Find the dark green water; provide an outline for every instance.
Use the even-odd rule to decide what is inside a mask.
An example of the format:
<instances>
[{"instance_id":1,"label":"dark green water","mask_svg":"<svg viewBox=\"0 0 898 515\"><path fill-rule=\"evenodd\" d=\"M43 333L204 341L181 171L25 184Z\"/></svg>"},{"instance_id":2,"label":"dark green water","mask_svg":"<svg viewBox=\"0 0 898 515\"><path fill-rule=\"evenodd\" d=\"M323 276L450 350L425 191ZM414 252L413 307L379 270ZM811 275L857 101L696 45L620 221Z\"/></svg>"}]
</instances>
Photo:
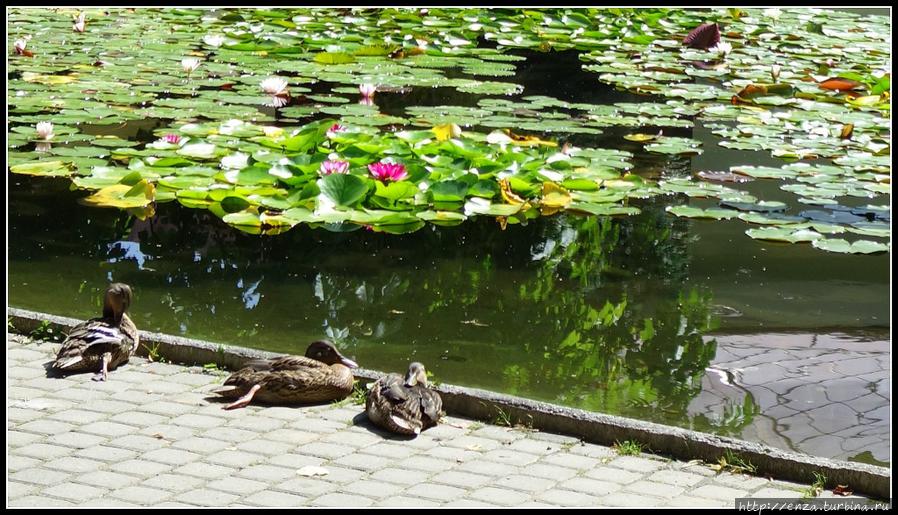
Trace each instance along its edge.
<instances>
[{"instance_id":1,"label":"dark green water","mask_svg":"<svg viewBox=\"0 0 898 515\"><path fill-rule=\"evenodd\" d=\"M427 227L415 233L399 236L363 231L336 233L300 227L275 237L252 236L236 231L205 211L187 209L176 203L158 205L156 217L141 222L120 211L84 207L76 202L85 193L69 191L68 181L9 175L8 289L10 305L80 318L98 314L101 292L109 281L124 281L134 288L133 316L139 328L288 353L302 353L309 341L328 336L367 369L402 371L410 360L422 360L440 381L477 387L589 409L739 436L753 422L751 410L727 419L690 415L687 406L702 392L702 381L718 350L715 334L761 334L793 331L855 334L860 341L890 339L890 271L888 255L858 256L831 254L807 246L757 242L744 235L744 221L688 221L665 214L664 206L684 199L656 199L640 204L643 214L624 218L554 216L500 230L495 221L478 219L456 227ZM699 125L691 135L704 141L705 155L691 159L640 156L638 173L653 178L697 171L726 169L732 164L776 164L765 154L728 151L716 145L713 137ZM774 181L759 181L737 186L767 200L795 200ZM582 87L554 93L563 98L596 102L602 94L610 101L633 100L597 87L588 95ZM534 79L530 94L545 94L551 87ZM622 141L611 129L600 139Z\"/></svg>"}]
</instances>

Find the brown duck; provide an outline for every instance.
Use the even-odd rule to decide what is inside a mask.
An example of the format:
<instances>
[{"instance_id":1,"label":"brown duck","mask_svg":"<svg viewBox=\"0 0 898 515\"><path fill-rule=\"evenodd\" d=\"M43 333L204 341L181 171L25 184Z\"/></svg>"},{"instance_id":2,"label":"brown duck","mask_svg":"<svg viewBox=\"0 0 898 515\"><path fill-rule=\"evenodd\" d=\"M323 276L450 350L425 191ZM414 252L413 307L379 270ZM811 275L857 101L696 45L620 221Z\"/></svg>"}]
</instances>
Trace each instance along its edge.
<instances>
[{"instance_id":1,"label":"brown duck","mask_svg":"<svg viewBox=\"0 0 898 515\"><path fill-rule=\"evenodd\" d=\"M228 398L237 398L236 401L223 407L228 410L247 406L254 399L271 404L302 404L328 402L343 399L352 392L354 379L351 369L359 367L356 363L342 355L333 344L327 341L316 341L309 345L304 356L286 356L274 359L250 361L247 366L228 377L223 386L213 392Z\"/></svg>"},{"instance_id":2,"label":"brown duck","mask_svg":"<svg viewBox=\"0 0 898 515\"><path fill-rule=\"evenodd\" d=\"M442 402L438 392L428 388L425 367L420 363L410 363L405 379L393 373L380 379L369 389L366 401L366 413L373 424L395 433L410 435L416 435L425 429L436 426L441 414Z\"/></svg>"},{"instance_id":3,"label":"brown duck","mask_svg":"<svg viewBox=\"0 0 898 515\"><path fill-rule=\"evenodd\" d=\"M126 312L130 306L132 298L131 287L122 283L111 283L107 289L104 298L103 316L89 320L73 328L62 345L52 367L65 373L73 373L94 370L99 371L92 379L99 381L106 381L109 371L128 361L130 357L139 345L139 334L137 328Z\"/></svg>"}]
</instances>

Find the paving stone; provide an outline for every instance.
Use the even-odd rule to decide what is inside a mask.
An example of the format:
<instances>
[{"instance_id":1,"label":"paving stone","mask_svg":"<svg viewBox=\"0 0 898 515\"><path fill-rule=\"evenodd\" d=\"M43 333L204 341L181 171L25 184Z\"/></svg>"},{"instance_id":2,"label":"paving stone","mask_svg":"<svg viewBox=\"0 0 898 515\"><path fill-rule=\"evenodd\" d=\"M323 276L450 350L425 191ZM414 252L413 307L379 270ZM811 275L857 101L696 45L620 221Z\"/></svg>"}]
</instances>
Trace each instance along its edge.
<instances>
[{"instance_id":1,"label":"paving stone","mask_svg":"<svg viewBox=\"0 0 898 515\"><path fill-rule=\"evenodd\" d=\"M706 479L700 475L674 470L660 470L648 477L648 480L683 487L690 487Z\"/></svg>"},{"instance_id":2,"label":"paving stone","mask_svg":"<svg viewBox=\"0 0 898 515\"><path fill-rule=\"evenodd\" d=\"M281 492L271 491L262 491L244 498L244 501L248 504L263 507L298 507L307 505L307 499L299 495Z\"/></svg>"},{"instance_id":3,"label":"paving stone","mask_svg":"<svg viewBox=\"0 0 898 515\"><path fill-rule=\"evenodd\" d=\"M378 435L370 433L358 433L344 431L325 436L319 440L322 442L332 443L360 448L378 443L383 442L383 438Z\"/></svg>"},{"instance_id":4,"label":"paving stone","mask_svg":"<svg viewBox=\"0 0 898 515\"><path fill-rule=\"evenodd\" d=\"M142 459L133 459L109 465L110 470L123 473L136 475L142 477L150 477L167 472L172 469L171 465L149 461Z\"/></svg>"},{"instance_id":5,"label":"paving stone","mask_svg":"<svg viewBox=\"0 0 898 515\"><path fill-rule=\"evenodd\" d=\"M36 495L38 496L25 496L8 502L9 506L20 507L39 507L74 506L72 502Z\"/></svg>"},{"instance_id":6,"label":"paving stone","mask_svg":"<svg viewBox=\"0 0 898 515\"><path fill-rule=\"evenodd\" d=\"M318 433L325 433L330 434L335 431L339 431L346 428L346 422L336 422L328 420L310 418L292 422L294 423L288 423L288 427L304 431L308 431Z\"/></svg>"},{"instance_id":7,"label":"paving stone","mask_svg":"<svg viewBox=\"0 0 898 515\"><path fill-rule=\"evenodd\" d=\"M141 409L139 405L133 403L104 399L101 401L96 401L83 404L83 409L101 413L114 414ZM74 399L84 403L87 399L75 397Z\"/></svg>"},{"instance_id":8,"label":"paving stone","mask_svg":"<svg viewBox=\"0 0 898 515\"><path fill-rule=\"evenodd\" d=\"M371 473L371 478L380 481L404 485L411 485L421 482L422 474L420 471L414 471L398 468L384 468Z\"/></svg>"},{"instance_id":9,"label":"paving stone","mask_svg":"<svg viewBox=\"0 0 898 515\"><path fill-rule=\"evenodd\" d=\"M183 426L172 425L168 423L164 423L141 428L139 430L140 435L148 436L159 439L166 442L176 441L193 437L202 430Z\"/></svg>"},{"instance_id":10,"label":"paving stone","mask_svg":"<svg viewBox=\"0 0 898 515\"><path fill-rule=\"evenodd\" d=\"M286 443L259 439L238 443L237 448L242 451L260 454L269 456L282 455L292 450L295 446Z\"/></svg>"},{"instance_id":11,"label":"paving stone","mask_svg":"<svg viewBox=\"0 0 898 515\"><path fill-rule=\"evenodd\" d=\"M536 496L536 501L544 502L554 506L581 507L594 507L602 505L599 497L588 495L583 493L557 489L553 489ZM604 503L607 506L614 506L615 504Z\"/></svg>"},{"instance_id":12,"label":"paving stone","mask_svg":"<svg viewBox=\"0 0 898 515\"><path fill-rule=\"evenodd\" d=\"M66 456L49 462L44 465L51 470L57 470L74 473L81 473L94 471L105 465L101 462L95 460Z\"/></svg>"},{"instance_id":13,"label":"paving stone","mask_svg":"<svg viewBox=\"0 0 898 515\"><path fill-rule=\"evenodd\" d=\"M295 492L308 497L316 497L334 491L334 484L322 480L304 477L297 477L276 485L274 489L291 493Z\"/></svg>"},{"instance_id":14,"label":"paving stone","mask_svg":"<svg viewBox=\"0 0 898 515\"><path fill-rule=\"evenodd\" d=\"M257 434L251 431L233 428L217 427L219 428L210 429L198 434L198 436L232 442L243 442L252 440L258 438Z\"/></svg>"},{"instance_id":15,"label":"paving stone","mask_svg":"<svg viewBox=\"0 0 898 515\"><path fill-rule=\"evenodd\" d=\"M230 450L223 450L211 455L206 458L206 462L234 468L243 468L257 463L263 460L264 457L254 453L250 453L242 451Z\"/></svg>"},{"instance_id":16,"label":"paving stone","mask_svg":"<svg viewBox=\"0 0 898 515\"><path fill-rule=\"evenodd\" d=\"M519 470L518 468L510 465L490 462L490 461L479 459L466 462L456 467L456 470L467 472L492 476L506 476Z\"/></svg>"},{"instance_id":17,"label":"paving stone","mask_svg":"<svg viewBox=\"0 0 898 515\"><path fill-rule=\"evenodd\" d=\"M756 477L745 475L728 474L724 473L715 477L713 483L719 485L737 489L740 490L751 490L770 484L770 481L765 478Z\"/></svg>"},{"instance_id":18,"label":"paving stone","mask_svg":"<svg viewBox=\"0 0 898 515\"><path fill-rule=\"evenodd\" d=\"M401 460L402 467L412 470L418 470L428 472L438 472L450 469L457 464L453 461L449 461L442 459L426 456L417 455Z\"/></svg>"},{"instance_id":19,"label":"paving stone","mask_svg":"<svg viewBox=\"0 0 898 515\"><path fill-rule=\"evenodd\" d=\"M216 490L208 489L200 489L182 493L174 498L175 501L201 506L229 506L240 497Z\"/></svg>"},{"instance_id":20,"label":"paving stone","mask_svg":"<svg viewBox=\"0 0 898 515\"><path fill-rule=\"evenodd\" d=\"M206 482L202 479L182 474L166 473L145 479L140 485L147 488L164 490L175 493L179 493L197 488Z\"/></svg>"},{"instance_id":21,"label":"paving stone","mask_svg":"<svg viewBox=\"0 0 898 515\"><path fill-rule=\"evenodd\" d=\"M33 443L19 448L15 451L18 454L38 459L47 460L64 456L71 453L73 449L66 447L56 445L52 445L40 443Z\"/></svg>"},{"instance_id":22,"label":"paving stone","mask_svg":"<svg viewBox=\"0 0 898 515\"><path fill-rule=\"evenodd\" d=\"M144 411L160 415L171 416L178 416L188 413L192 410L191 406L174 402L160 400L144 405L140 408Z\"/></svg>"},{"instance_id":23,"label":"paving stone","mask_svg":"<svg viewBox=\"0 0 898 515\"><path fill-rule=\"evenodd\" d=\"M482 459L497 463L503 463L513 465L520 467L528 465L535 462L539 459L539 456L524 452L517 452L506 449L498 449L484 454Z\"/></svg>"},{"instance_id":24,"label":"paving stone","mask_svg":"<svg viewBox=\"0 0 898 515\"><path fill-rule=\"evenodd\" d=\"M46 488L40 492L43 495L60 498L69 501L79 502L98 497L106 493L109 490L68 482L67 482Z\"/></svg>"},{"instance_id":25,"label":"paving stone","mask_svg":"<svg viewBox=\"0 0 898 515\"><path fill-rule=\"evenodd\" d=\"M609 466L603 466L585 472L583 476L602 481L607 481L622 484L629 484L642 478L646 475L640 473L611 467Z\"/></svg>"},{"instance_id":26,"label":"paving stone","mask_svg":"<svg viewBox=\"0 0 898 515\"><path fill-rule=\"evenodd\" d=\"M330 459L335 459L350 454L353 450L353 448L336 444L328 443L314 442L297 447L296 452L302 454L306 454L318 457Z\"/></svg>"},{"instance_id":27,"label":"paving stone","mask_svg":"<svg viewBox=\"0 0 898 515\"><path fill-rule=\"evenodd\" d=\"M211 454L222 450L232 445L232 443L214 439L197 437L192 437L185 439L172 442L171 447L174 448L185 450L199 454Z\"/></svg>"},{"instance_id":28,"label":"paving stone","mask_svg":"<svg viewBox=\"0 0 898 515\"><path fill-rule=\"evenodd\" d=\"M558 481L564 481L578 474L578 469L568 468L556 465L550 465L542 463L535 463L527 466L524 470L525 473L530 476L548 479L554 479Z\"/></svg>"},{"instance_id":29,"label":"paving stone","mask_svg":"<svg viewBox=\"0 0 898 515\"><path fill-rule=\"evenodd\" d=\"M431 500L413 497L397 496L393 496L379 501L374 505L380 507L407 507L411 508L428 507L433 507L440 506L439 502Z\"/></svg>"},{"instance_id":30,"label":"paving stone","mask_svg":"<svg viewBox=\"0 0 898 515\"><path fill-rule=\"evenodd\" d=\"M28 495L38 490L38 486L31 484L13 481L7 481L7 491L6 489L7 500L9 500Z\"/></svg>"},{"instance_id":31,"label":"paving stone","mask_svg":"<svg viewBox=\"0 0 898 515\"><path fill-rule=\"evenodd\" d=\"M453 508L457 507L464 508L485 508L496 507L497 505L484 501L471 499L460 499L447 503L443 504L442 506L448 508Z\"/></svg>"},{"instance_id":32,"label":"paving stone","mask_svg":"<svg viewBox=\"0 0 898 515\"><path fill-rule=\"evenodd\" d=\"M502 488L488 487L484 487L473 491L468 494L469 499L488 502L502 506L517 506L531 499L531 495L521 492Z\"/></svg>"},{"instance_id":33,"label":"paving stone","mask_svg":"<svg viewBox=\"0 0 898 515\"><path fill-rule=\"evenodd\" d=\"M415 449L410 448L391 442L383 442L370 445L360 449L360 452L382 457L396 459L403 459L415 453Z\"/></svg>"},{"instance_id":34,"label":"paving stone","mask_svg":"<svg viewBox=\"0 0 898 515\"><path fill-rule=\"evenodd\" d=\"M40 419L42 420L36 420L22 424L17 427L17 430L22 431L45 435L53 435L72 431L76 427L72 424L54 420Z\"/></svg>"},{"instance_id":35,"label":"paving stone","mask_svg":"<svg viewBox=\"0 0 898 515\"><path fill-rule=\"evenodd\" d=\"M194 462L174 469L172 472L176 474L181 474L199 477L199 478L210 479L222 477L226 475L236 473L235 468L216 465L205 462Z\"/></svg>"},{"instance_id":36,"label":"paving stone","mask_svg":"<svg viewBox=\"0 0 898 515\"><path fill-rule=\"evenodd\" d=\"M616 492L600 498L596 498L597 506L630 507L654 507L662 505L665 501L659 498L642 495L626 492Z\"/></svg>"},{"instance_id":37,"label":"paving stone","mask_svg":"<svg viewBox=\"0 0 898 515\"><path fill-rule=\"evenodd\" d=\"M417 484L407 489L404 494L408 496L443 501L450 501L460 498L466 494L466 490L450 486L427 482Z\"/></svg>"},{"instance_id":38,"label":"paving stone","mask_svg":"<svg viewBox=\"0 0 898 515\"><path fill-rule=\"evenodd\" d=\"M107 441L105 437L77 432L67 432L48 437L44 440L50 444L72 447L78 449L92 447Z\"/></svg>"},{"instance_id":39,"label":"paving stone","mask_svg":"<svg viewBox=\"0 0 898 515\"><path fill-rule=\"evenodd\" d=\"M42 463L40 460L23 456L11 455L7 455L7 468L8 472L17 472L21 470L35 467Z\"/></svg>"},{"instance_id":40,"label":"paving stone","mask_svg":"<svg viewBox=\"0 0 898 515\"><path fill-rule=\"evenodd\" d=\"M109 421L128 425L145 427L163 423L164 421L169 420L165 416L137 411L128 411L126 412L116 414L109 418Z\"/></svg>"},{"instance_id":41,"label":"paving stone","mask_svg":"<svg viewBox=\"0 0 898 515\"><path fill-rule=\"evenodd\" d=\"M535 494L547 490L557 482L552 479L541 478L524 475L511 475L500 479L492 484L494 486L500 488L519 490L532 494ZM521 471L526 473L526 468ZM564 485L567 487L567 483Z\"/></svg>"},{"instance_id":42,"label":"paving stone","mask_svg":"<svg viewBox=\"0 0 898 515\"><path fill-rule=\"evenodd\" d=\"M150 488L143 486L131 486L123 488L116 488L109 494L113 497L144 506L152 506L166 500L172 496L172 492L155 488Z\"/></svg>"},{"instance_id":43,"label":"paving stone","mask_svg":"<svg viewBox=\"0 0 898 515\"><path fill-rule=\"evenodd\" d=\"M314 506L347 507L361 507L373 505L373 500L369 498L357 495L344 494L340 493L336 493L332 494L328 494L317 498L310 503Z\"/></svg>"},{"instance_id":44,"label":"paving stone","mask_svg":"<svg viewBox=\"0 0 898 515\"><path fill-rule=\"evenodd\" d=\"M327 481L334 483L344 484L351 483L358 480L367 474L367 472L359 470L338 466L334 461L323 466L328 472Z\"/></svg>"},{"instance_id":45,"label":"paving stone","mask_svg":"<svg viewBox=\"0 0 898 515\"><path fill-rule=\"evenodd\" d=\"M472 436L464 436L445 442L445 446L455 447L464 449L484 452L496 449L500 447L501 443L495 440Z\"/></svg>"},{"instance_id":46,"label":"paving stone","mask_svg":"<svg viewBox=\"0 0 898 515\"><path fill-rule=\"evenodd\" d=\"M189 463L201 459L201 455L187 451L178 449L165 448L151 451L143 454L142 458L149 460L175 466Z\"/></svg>"},{"instance_id":47,"label":"paving stone","mask_svg":"<svg viewBox=\"0 0 898 515\"><path fill-rule=\"evenodd\" d=\"M516 451L540 455L545 455L559 450L561 446L551 443L527 438L515 441L506 447L503 447L510 451Z\"/></svg>"},{"instance_id":48,"label":"paving stone","mask_svg":"<svg viewBox=\"0 0 898 515\"><path fill-rule=\"evenodd\" d=\"M199 429L207 429L221 426L220 419L213 417L189 413L187 414L181 415L171 420L170 424L179 427L189 427Z\"/></svg>"},{"instance_id":49,"label":"paving stone","mask_svg":"<svg viewBox=\"0 0 898 515\"><path fill-rule=\"evenodd\" d=\"M229 421L226 426L241 429L253 432L257 434L264 433L268 439L268 433L281 428L286 425L286 421L265 416L267 417L243 417Z\"/></svg>"},{"instance_id":50,"label":"paving stone","mask_svg":"<svg viewBox=\"0 0 898 515\"><path fill-rule=\"evenodd\" d=\"M621 489L621 485L609 481L605 481L584 477L577 477L564 481L561 485L563 488L595 496L602 496Z\"/></svg>"},{"instance_id":51,"label":"paving stone","mask_svg":"<svg viewBox=\"0 0 898 515\"><path fill-rule=\"evenodd\" d=\"M7 418L11 421L21 423L25 423L39 419L40 419L45 415L40 410L26 409L12 407L7 409Z\"/></svg>"},{"instance_id":52,"label":"paving stone","mask_svg":"<svg viewBox=\"0 0 898 515\"><path fill-rule=\"evenodd\" d=\"M268 458L267 463L271 465L275 465L285 467L291 467L297 469L307 466L318 466L327 461L323 458L291 453Z\"/></svg>"},{"instance_id":53,"label":"paving stone","mask_svg":"<svg viewBox=\"0 0 898 515\"><path fill-rule=\"evenodd\" d=\"M107 462L120 462L134 458L138 454L135 451L121 448L111 447L106 444L96 446L88 447L76 451L72 456Z\"/></svg>"},{"instance_id":54,"label":"paving stone","mask_svg":"<svg viewBox=\"0 0 898 515\"><path fill-rule=\"evenodd\" d=\"M741 491L733 491L740 493L732 497L723 500L731 500L737 497L766 498L800 498L803 494L795 489L773 488L763 488L749 495ZM721 499L725 496L715 489L724 487L719 487L711 486L714 490L711 491L712 496L704 491L700 494L704 497L715 499ZM698 492L693 493L698 494Z\"/></svg>"},{"instance_id":55,"label":"paving stone","mask_svg":"<svg viewBox=\"0 0 898 515\"><path fill-rule=\"evenodd\" d=\"M38 467L24 469L9 475L8 478L12 480L39 485L51 485L59 483L68 478L70 474Z\"/></svg>"},{"instance_id":56,"label":"paving stone","mask_svg":"<svg viewBox=\"0 0 898 515\"><path fill-rule=\"evenodd\" d=\"M485 425L469 434L474 437L484 438L501 442L511 442L521 438L525 435L519 431L509 430L509 428L489 425Z\"/></svg>"},{"instance_id":57,"label":"paving stone","mask_svg":"<svg viewBox=\"0 0 898 515\"><path fill-rule=\"evenodd\" d=\"M679 507L721 507L726 505L721 501L703 498L688 496L678 496L668 501L666 506Z\"/></svg>"},{"instance_id":58,"label":"paving stone","mask_svg":"<svg viewBox=\"0 0 898 515\"><path fill-rule=\"evenodd\" d=\"M134 476L118 473L106 471L96 471L85 474L79 474L74 480L80 483L101 488L117 487L129 486L135 484L140 481L140 478Z\"/></svg>"},{"instance_id":59,"label":"paving stone","mask_svg":"<svg viewBox=\"0 0 898 515\"><path fill-rule=\"evenodd\" d=\"M632 471L645 473L654 471L664 467L665 463L659 460L655 460L641 457L631 456L620 456L608 464L614 467L621 468Z\"/></svg>"},{"instance_id":60,"label":"paving stone","mask_svg":"<svg viewBox=\"0 0 898 515\"><path fill-rule=\"evenodd\" d=\"M85 501L78 505L80 507L114 507L119 508L138 507L141 505L131 503L123 500L105 497L99 497L101 498L92 499Z\"/></svg>"},{"instance_id":61,"label":"paving stone","mask_svg":"<svg viewBox=\"0 0 898 515\"><path fill-rule=\"evenodd\" d=\"M103 419L108 416L103 413L79 409L68 409L50 415L49 418L78 425L88 424Z\"/></svg>"},{"instance_id":62,"label":"paving stone","mask_svg":"<svg viewBox=\"0 0 898 515\"><path fill-rule=\"evenodd\" d=\"M241 469L238 473L239 476L248 479L270 483L277 483L296 476L296 469L270 465L266 464L260 464Z\"/></svg>"},{"instance_id":63,"label":"paving stone","mask_svg":"<svg viewBox=\"0 0 898 515\"><path fill-rule=\"evenodd\" d=\"M347 484L342 488L344 492L358 494L369 498L380 499L394 495L401 491L403 487L370 480L363 480Z\"/></svg>"},{"instance_id":64,"label":"paving stone","mask_svg":"<svg viewBox=\"0 0 898 515\"><path fill-rule=\"evenodd\" d=\"M703 485L691 491L692 496L718 500L731 501L738 497L747 497L747 491L714 485Z\"/></svg>"},{"instance_id":65,"label":"paving stone","mask_svg":"<svg viewBox=\"0 0 898 515\"><path fill-rule=\"evenodd\" d=\"M79 430L80 432L92 434L109 438L118 437L122 437L126 435L132 434L137 432L136 427L119 423L106 421L100 421L81 426Z\"/></svg>"},{"instance_id":66,"label":"paving stone","mask_svg":"<svg viewBox=\"0 0 898 515\"><path fill-rule=\"evenodd\" d=\"M431 477L430 481L437 483L445 484L458 487L471 489L480 487L494 480L493 477L456 471L445 471L437 474Z\"/></svg>"},{"instance_id":67,"label":"paving stone","mask_svg":"<svg viewBox=\"0 0 898 515\"><path fill-rule=\"evenodd\" d=\"M554 465L581 470L586 470L593 469L600 465L601 461L597 459L584 456L573 455L568 453L562 454L557 453L541 458L540 463Z\"/></svg>"},{"instance_id":68,"label":"paving stone","mask_svg":"<svg viewBox=\"0 0 898 515\"><path fill-rule=\"evenodd\" d=\"M669 499L682 494L685 488L673 485L645 480L641 480L630 484L625 487L625 491L630 492Z\"/></svg>"},{"instance_id":69,"label":"paving stone","mask_svg":"<svg viewBox=\"0 0 898 515\"><path fill-rule=\"evenodd\" d=\"M319 434L297 430L295 429L284 428L268 432L265 433L265 439L287 443L293 445L299 445L313 441L321 437Z\"/></svg>"},{"instance_id":70,"label":"paving stone","mask_svg":"<svg viewBox=\"0 0 898 515\"><path fill-rule=\"evenodd\" d=\"M574 445L567 451L572 454L601 459L604 458L614 458L617 454L612 448L593 444L585 444L581 445Z\"/></svg>"},{"instance_id":71,"label":"paving stone","mask_svg":"<svg viewBox=\"0 0 898 515\"><path fill-rule=\"evenodd\" d=\"M41 439L45 436L36 434L19 431L7 431L6 436L7 446L14 448L21 447Z\"/></svg>"},{"instance_id":72,"label":"paving stone","mask_svg":"<svg viewBox=\"0 0 898 515\"><path fill-rule=\"evenodd\" d=\"M224 477L224 478L207 483L206 487L214 489L241 495L246 495L258 492L266 489L268 485L265 483L248 479L235 477Z\"/></svg>"}]
</instances>

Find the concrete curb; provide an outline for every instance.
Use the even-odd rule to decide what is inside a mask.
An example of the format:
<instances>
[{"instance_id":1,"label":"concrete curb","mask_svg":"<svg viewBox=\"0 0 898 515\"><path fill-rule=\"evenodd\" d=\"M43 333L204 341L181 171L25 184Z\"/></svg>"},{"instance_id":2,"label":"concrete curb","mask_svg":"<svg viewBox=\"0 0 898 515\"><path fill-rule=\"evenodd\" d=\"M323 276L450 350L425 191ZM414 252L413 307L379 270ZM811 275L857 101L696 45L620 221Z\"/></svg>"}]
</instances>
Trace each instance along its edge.
<instances>
[{"instance_id":1,"label":"concrete curb","mask_svg":"<svg viewBox=\"0 0 898 515\"><path fill-rule=\"evenodd\" d=\"M450 385L440 385L435 388L442 396L444 409L448 414L475 419L493 421L501 414L513 424L522 424L542 431L573 436L592 443L611 445L616 441L635 440L643 444L653 453L668 455L677 459L715 462L729 451L756 466L758 475L811 484L815 472L826 475L828 487L837 484L848 485L856 492L887 499L891 497L891 472L889 468L799 454L756 443L621 417L575 409L487 391ZM250 359L275 357L279 354L156 333L141 331L142 346L137 353L146 357L149 348L173 362L194 365L216 363L219 367L237 370ZM29 334L45 320L54 330L67 331L82 321L74 319L8 307L7 314L16 333ZM363 369L354 371L357 378L366 381L376 380L384 373Z\"/></svg>"}]
</instances>

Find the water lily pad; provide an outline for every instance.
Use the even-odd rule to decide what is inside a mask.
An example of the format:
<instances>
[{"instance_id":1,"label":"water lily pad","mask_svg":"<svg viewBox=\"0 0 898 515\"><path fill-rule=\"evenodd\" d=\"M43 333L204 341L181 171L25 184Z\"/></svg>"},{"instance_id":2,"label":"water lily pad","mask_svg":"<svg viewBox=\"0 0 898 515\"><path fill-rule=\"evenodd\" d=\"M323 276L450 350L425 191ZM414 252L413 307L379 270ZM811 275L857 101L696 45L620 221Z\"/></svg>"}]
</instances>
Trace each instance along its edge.
<instances>
[{"instance_id":1,"label":"water lily pad","mask_svg":"<svg viewBox=\"0 0 898 515\"><path fill-rule=\"evenodd\" d=\"M834 239L829 238L825 239L819 239L812 242L813 247L831 252L844 253L871 254L889 251L890 245L866 240L858 240L850 243L843 239Z\"/></svg>"},{"instance_id":2,"label":"water lily pad","mask_svg":"<svg viewBox=\"0 0 898 515\"><path fill-rule=\"evenodd\" d=\"M786 242L790 243L805 242L809 242L825 238L822 234L811 230L803 229L791 229L787 227L783 228L775 227L766 227L746 230L746 234L755 239Z\"/></svg>"}]
</instances>

